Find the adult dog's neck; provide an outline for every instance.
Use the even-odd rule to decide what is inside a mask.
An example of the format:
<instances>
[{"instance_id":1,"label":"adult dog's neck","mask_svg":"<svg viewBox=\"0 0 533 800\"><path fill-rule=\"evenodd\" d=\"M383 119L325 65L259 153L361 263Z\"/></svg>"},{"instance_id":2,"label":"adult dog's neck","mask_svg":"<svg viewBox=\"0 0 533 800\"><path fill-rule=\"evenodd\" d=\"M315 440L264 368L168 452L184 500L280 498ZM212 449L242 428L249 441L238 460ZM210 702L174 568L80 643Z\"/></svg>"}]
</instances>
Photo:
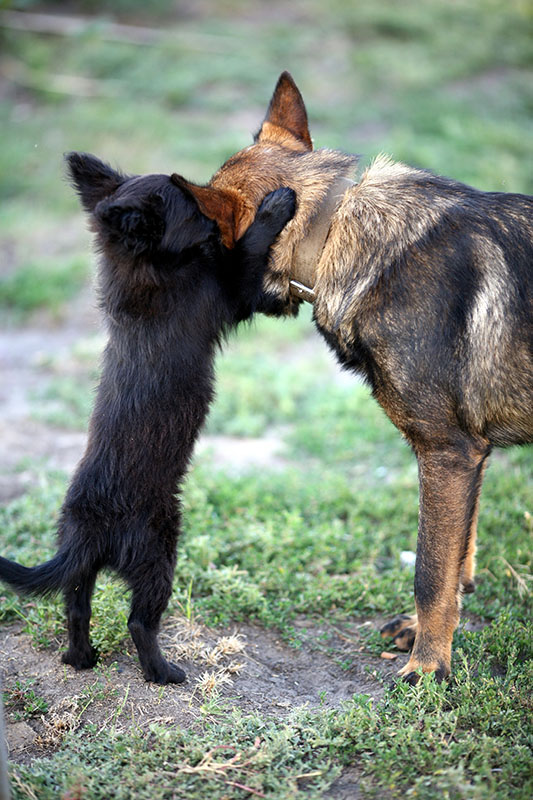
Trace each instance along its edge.
<instances>
[{"instance_id":1,"label":"adult dog's neck","mask_svg":"<svg viewBox=\"0 0 533 800\"><path fill-rule=\"evenodd\" d=\"M264 290L281 298L287 303L287 312L292 314L302 300L313 301L312 288L315 268L319 260L335 210L349 187L357 166L358 156L328 149L321 149L302 154L276 153L276 170L271 177L276 179L276 186L285 185L292 187L297 192L297 210L295 215L282 231L272 246L269 267L264 282ZM292 286L288 283L292 280L296 283Z\"/></svg>"},{"instance_id":2,"label":"adult dog's neck","mask_svg":"<svg viewBox=\"0 0 533 800\"><path fill-rule=\"evenodd\" d=\"M328 236L332 218L347 190L354 185L354 181L344 176L339 176L330 186L310 221L304 237L296 245L293 253L290 284L291 288L291 293L294 297L313 303L315 296L314 288L316 268Z\"/></svg>"}]
</instances>

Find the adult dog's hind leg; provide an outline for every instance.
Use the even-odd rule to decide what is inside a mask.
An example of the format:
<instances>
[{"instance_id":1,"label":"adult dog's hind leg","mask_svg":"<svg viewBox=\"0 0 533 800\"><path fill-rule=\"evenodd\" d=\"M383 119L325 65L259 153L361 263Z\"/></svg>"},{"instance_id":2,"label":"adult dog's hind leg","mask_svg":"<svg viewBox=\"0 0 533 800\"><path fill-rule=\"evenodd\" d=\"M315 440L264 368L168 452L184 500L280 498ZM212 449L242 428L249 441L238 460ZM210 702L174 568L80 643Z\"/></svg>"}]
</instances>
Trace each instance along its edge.
<instances>
[{"instance_id":1,"label":"adult dog's hind leg","mask_svg":"<svg viewBox=\"0 0 533 800\"><path fill-rule=\"evenodd\" d=\"M69 585L64 591L67 616L69 643L68 650L62 655L62 661L73 666L77 669L84 669L93 667L97 660L97 652L91 645L89 635L89 629L91 613L91 600L97 573L97 568L90 568Z\"/></svg>"},{"instance_id":2,"label":"adult dog's hind leg","mask_svg":"<svg viewBox=\"0 0 533 800\"><path fill-rule=\"evenodd\" d=\"M415 597L417 613L417 630L410 659L399 673L412 684L419 679L415 671L434 672L437 679L441 680L450 674L452 637L459 620L460 604L460 578L471 524L474 516L484 463L488 450L483 444L465 437L453 447L437 450L418 451L420 494L419 530L415 576Z\"/></svg>"},{"instance_id":3,"label":"adult dog's hind leg","mask_svg":"<svg viewBox=\"0 0 533 800\"><path fill-rule=\"evenodd\" d=\"M399 650L407 651L411 649L415 640L418 623L417 614L399 614L380 628L380 632L383 638L392 637L394 643Z\"/></svg>"}]
</instances>

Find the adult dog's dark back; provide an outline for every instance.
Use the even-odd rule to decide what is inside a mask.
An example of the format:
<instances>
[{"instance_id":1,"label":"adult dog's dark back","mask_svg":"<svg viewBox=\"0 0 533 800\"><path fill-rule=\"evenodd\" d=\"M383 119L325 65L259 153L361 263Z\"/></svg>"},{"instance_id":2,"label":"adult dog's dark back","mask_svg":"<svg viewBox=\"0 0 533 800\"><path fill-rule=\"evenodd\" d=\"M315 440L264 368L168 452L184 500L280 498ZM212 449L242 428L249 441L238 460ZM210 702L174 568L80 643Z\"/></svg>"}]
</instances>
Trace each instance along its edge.
<instances>
[{"instance_id":1,"label":"adult dog's dark back","mask_svg":"<svg viewBox=\"0 0 533 800\"><path fill-rule=\"evenodd\" d=\"M102 375L91 420L87 450L73 478L64 501L58 527L59 549L54 559L38 567L27 568L1 557L0 578L19 591L31 593L65 592L70 645L62 660L80 669L95 665L96 654L89 641L90 601L97 573L105 565L117 570L132 590L131 613L128 623L146 679L160 683L183 681L184 671L164 659L157 644L157 629L171 592L180 515L176 491L185 474L194 445L213 396L213 358L225 331L253 314L262 294L261 287L270 245L294 211L294 192L284 188L266 197L248 231L231 250L222 245L219 227L202 213L180 176L153 175L126 178L92 156L74 153L67 157L71 177L94 229L102 256L99 277L100 300L110 335L104 356ZM230 203L225 207L225 225L232 228L235 223Z\"/></svg>"},{"instance_id":2,"label":"adult dog's dark back","mask_svg":"<svg viewBox=\"0 0 533 800\"><path fill-rule=\"evenodd\" d=\"M450 672L452 635L458 621L462 592L473 591L475 543L480 488L490 448L533 441L533 198L524 195L480 192L461 183L379 157L357 182L339 195L327 221L325 244L317 253L307 297L314 298L314 322L343 365L365 376L381 406L413 447L419 463L420 508L415 587L418 617L399 616L383 629L401 648L414 648L402 675L415 682L418 668L442 678ZM323 220L322 200L337 179L345 180L349 157L327 150L312 151L304 102L290 75L282 74L254 143L230 158L210 180L213 195L238 191L244 216L251 219L263 193L283 184L297 191L298 211L276 242L265 281L264 311L293 314L301 302L291 289L291 279L301 281L299 249Z\"/></svg>"}]
</instances>

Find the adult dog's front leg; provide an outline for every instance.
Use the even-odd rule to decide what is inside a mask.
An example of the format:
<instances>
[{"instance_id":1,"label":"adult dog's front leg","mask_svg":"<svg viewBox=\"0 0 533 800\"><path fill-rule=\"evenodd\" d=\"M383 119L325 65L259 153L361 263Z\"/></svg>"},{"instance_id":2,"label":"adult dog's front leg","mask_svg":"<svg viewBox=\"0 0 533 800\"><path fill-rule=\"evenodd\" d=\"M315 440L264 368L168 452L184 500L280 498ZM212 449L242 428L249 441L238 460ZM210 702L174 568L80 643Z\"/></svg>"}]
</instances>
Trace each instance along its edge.
<instances>
[{"instance_id":1,"label":"adult dog's front leg","mask_svg":"<svg viewBox=\"0 0 533 800\"><path fill-rule=\"evenodd\" d=\"M475 591L475 561L476 547L477 529L481 488L487 462L486 458L482 464L478 480L478 486L474 503L474 510L472 516L465 557L462 567L461 578L461 589L463 593L467 594Z\"/></svg>"},{"instance_id":2,"label":"adult dog's front leg","mask_svg":"<svg viewBox=\"0 0 533 800\"><path fill-rule=\"evenodd\" d=\"M399 674L412 684L418 680L417 671L434 672L438 681L450 675L452 639L459 620L461 594L460 582L463 565L469 551L469 539L477 507L477 498L480 491L484 462L489 450L481 442L465 438L453 446L437 450L418 451L420 495L419 529L415 578L415 597L417 613L416 635L410 659Z\"/></svg>"}]
</instances>

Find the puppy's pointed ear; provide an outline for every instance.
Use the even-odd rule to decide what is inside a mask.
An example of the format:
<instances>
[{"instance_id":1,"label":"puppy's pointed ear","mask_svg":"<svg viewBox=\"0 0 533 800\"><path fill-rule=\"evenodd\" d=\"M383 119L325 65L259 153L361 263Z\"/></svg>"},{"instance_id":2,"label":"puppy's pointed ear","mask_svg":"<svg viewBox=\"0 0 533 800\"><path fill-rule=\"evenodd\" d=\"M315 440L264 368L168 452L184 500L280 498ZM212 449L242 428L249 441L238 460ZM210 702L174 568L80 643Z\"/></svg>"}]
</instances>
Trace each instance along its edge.
<instances>
[{"instance_id":1,"label":"puppy's pointed ear","mask_svg":"<svg viewBox=\"0 0 533 800\"><path fill-rule=\"evenodd\" d=\"M65 155L69 177L80 198L82 205L87 212L91 213L102 199L114 193L124 181L125 177L91 154L72 152Z\"/></svg>"},{"instance_id":2,"label":"puppy's pointed ear","mask_svg":"<svg viewBox=\"0 0 533 800\"><path fill-rule=\"evenodd\" d=\"M125 248L137 255L154 250L160 243L163 237L166 225L163 200L159 195L153 195L144 200L141 205L134 205L125 201L101 200L94 209L94 218L97 222L101 231Z\"/></svg>"},{"instance_id":3,"label":"puppy's pointed ear","mask_svg":"<svg viewBox=\"0 0 533 800\"><path fill-rule=\"evenodd\" d=\"M255 139L258 142L272 141L294 150L311 151L313 146L308 126L307 114L303 98L292 77L288 72L283 72L279 78L268 108L266 116L261 128Z\"/></svg>"},{"instance_id":4,"label":"puppy's pointed ear","mask_svg":"<svg viewBox=\"0 0 533 800\"><path fill-rule=\"evenodd\" d=\"M173 174L170 179L174 184L194 200L202 214L216 222L219 228L224 246L230 249L234 247L235 243L244 233L253 220L254 210L238 192L231 189L221 189L208 185L203 187L191 183L178 174Z\"/></svg>"}]
</instances>

